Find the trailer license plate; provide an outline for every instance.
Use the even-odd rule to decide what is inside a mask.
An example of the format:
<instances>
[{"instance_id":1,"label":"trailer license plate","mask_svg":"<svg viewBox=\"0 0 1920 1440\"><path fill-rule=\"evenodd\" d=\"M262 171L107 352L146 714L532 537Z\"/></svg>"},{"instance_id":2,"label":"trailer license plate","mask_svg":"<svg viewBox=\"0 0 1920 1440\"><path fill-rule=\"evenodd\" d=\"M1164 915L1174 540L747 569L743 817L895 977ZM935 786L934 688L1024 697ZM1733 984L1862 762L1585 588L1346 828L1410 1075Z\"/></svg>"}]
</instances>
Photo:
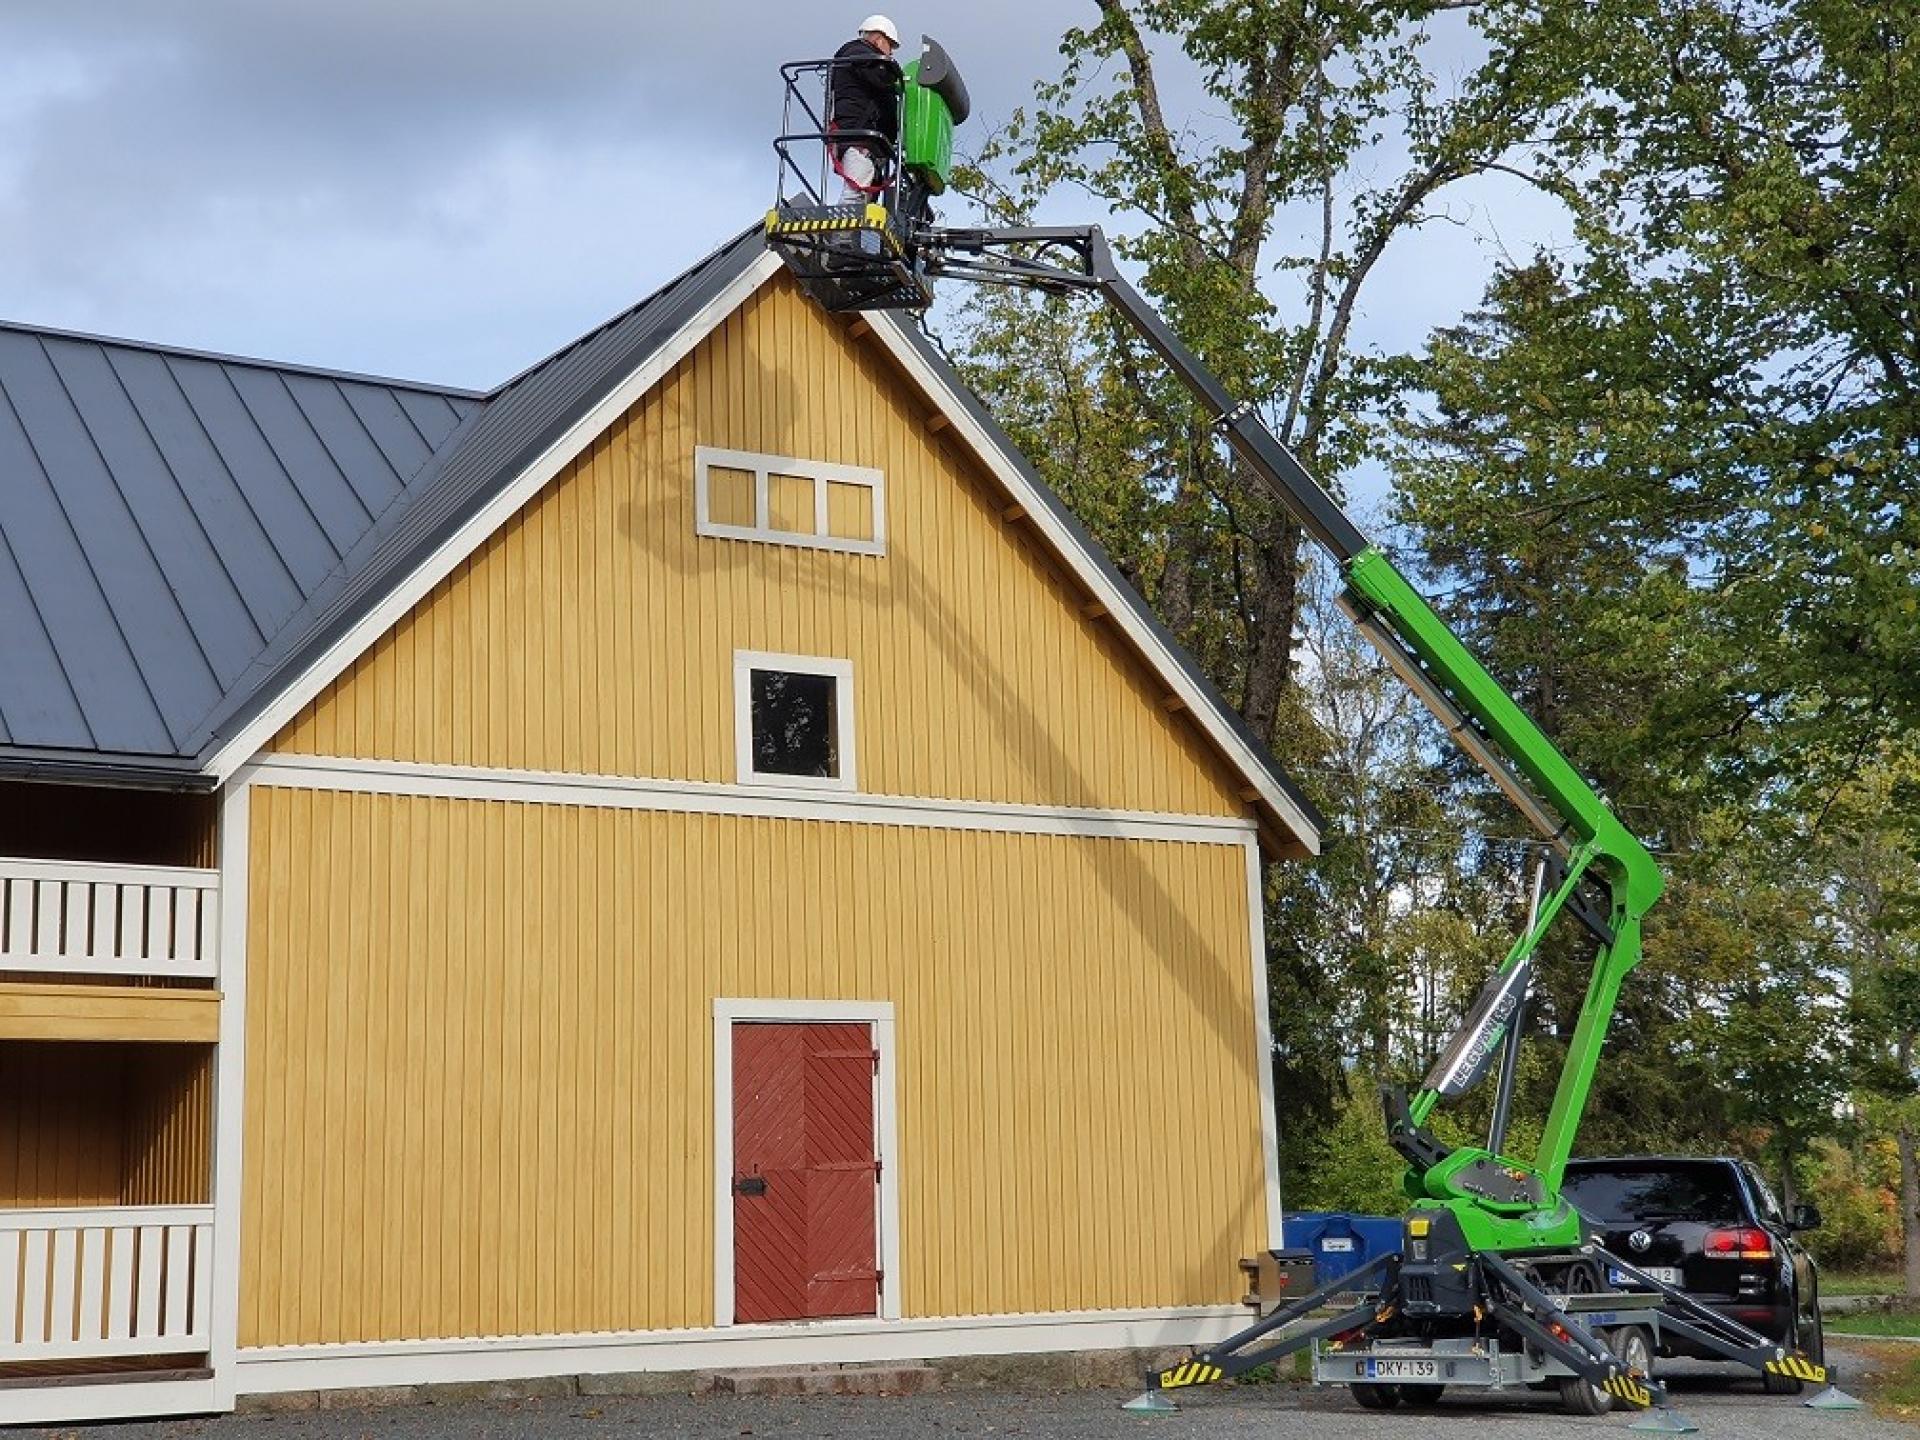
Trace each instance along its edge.
<instances>
[{"instance_id":1,"label":"trailer license plate","mask_svg":"<svg viewBox=\"0 0 1920 1440\"><path fill-rule=\"evenodd\" d=\"M1324 1237L1320 1242L1320 1247L1322 1251L1330 1253L1351 1253L1355 1247L1354 1240L1350 1237Z\"/></svg>"},{"instance_id":2,"label":"trailer license plate","mask_svg":"<svg viewBox=\"0 0 1920 1440\"><path fill-rule=\"evenodd\" d=\"M1677 1286L1682 1283L1681 1271L1679 1267L1665 1266L1643 1266L1638 1268L1649 1277L1664 1284ZM1633 1278L1623 1271L1613 1268L1610 1272L1610 1280L1617 1287L1631 1286Z\"/></svg>"},{"instance_id":3,"label":"trailer license plate","mask_svg":"<svg viewBox=\"0 0 1920 1440\"><path fill-rule=\"evenodd\" d=\"M1432 1360L1408 1359L1368 1359L1367 1364L1367 1374L1369 1379L1437 1379L1437 1363Z\"/></svg>"}]
</instances>

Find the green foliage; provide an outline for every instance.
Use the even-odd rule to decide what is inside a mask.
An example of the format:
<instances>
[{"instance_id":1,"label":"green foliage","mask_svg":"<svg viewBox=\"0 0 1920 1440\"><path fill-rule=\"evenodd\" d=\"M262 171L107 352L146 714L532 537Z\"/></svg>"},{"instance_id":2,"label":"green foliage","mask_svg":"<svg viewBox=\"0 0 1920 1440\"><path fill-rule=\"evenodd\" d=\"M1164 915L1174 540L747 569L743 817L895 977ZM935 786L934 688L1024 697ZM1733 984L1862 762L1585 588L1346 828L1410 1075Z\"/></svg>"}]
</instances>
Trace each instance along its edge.
<instances>
[{"instance_id":1,"label":"green foliage","mask_svg":"<svg viewBox=\"0 0 1920 1440\"><path fill-rule=\"evenodd\" d=\"M1895 1201L1898 1161L1892 1144L1884 1139L1870 1142L1859 1155L1829 1140L1815 1142L1811 1182L1806 1197L1822 1211L1822 1227L1801 1236L1824 1268L1854 1271L1878 1270L1897 1262L1901 1252L1900 1224Z\"/></svg>"},{"instance_id":2,"label":"green foliage","mask_svg":"<svg viewBox=\"0 0 1920 1440\"><path fill-rule=\"evenodd\" d=\"M1332 1125L1314 1135L1299 1153L1299 1163L1283 1193L1289 1210L1339 1210L1382 1215L1398 1215L1406 1209L1406 1199L1398 1183L1406 1165L1387 1144L1378 1101L1372 1093L1355 1094L1338 1108Z\"/></svg>"},{"instance_id":3,"label":"green foliage","mask_svg":"<svg viewBox=\"0 0 1920 1440\"><path fill-rule=\"evenodd\" d=\"M966 184L993 220L1092 204L1120 218L1119 254L1178 331L1332 487L1386 457L1399 486L1392 515L1456 629L1658 853L1672 884L1649 920L1646 961L1625 987L1579 1141L1582 1153L1739 1149L1832 1212L1829 1254L1868 1264L1904 1223L1920 1287L1920 1223L1892 1199L1903 1165L1920 1188L1920 751L1920 304L1912 280L1920 223L1920 11L1837 0L1623 0L1598 7L1275 0L1092 0L1088 24L1065 35L1059 71L977 157ZM1416 1080L1521 923L1526 852L1505 802L1445 743L1331 609L1323 575L1300 569L1298 532L1239 474L1183 391L1110 317L1063 300L987 292L964 312L965 367L1001 419L1331 819L1322 856L1269 874L1266 914L1288 1204L1397 1210L1400 1162L1384 1145L1372 1087ZM1411 356L1358 352L1352 322L1387 247L1415 244L1453 186L1496 168L1562 200L1576 243L1500 266L1480 305ZM1545 948L1520 1076L1512 1150L1537 1134L1586 985L1590 944L1569 925ZM1456 1142L1484 1135L1489 1096L1475 1094L1436 1122ZM1472 65L1444 75L1434 40L1471 30ZM1163 96L1185 87L1204 97L1192 115L1171 113Z\"/></svg>"},{"instance_id":4,"label":"green foliage","mask_svg":"<svg viewBox=\"0 0 1920 1440\"><path fill-rule=\"evenodd\" d=\"M1408 516L1441 541L1442 563L1509 556L1553 589L1553 613L1615 621L1576 630L1596 650L1623 641L1655 665L1628 716L1692 752L1698 782L1745 806L1794 798L1816 807L1880 739L1920 717L1920 628L1915 623L1920 514L1905 502L1920 475L1920 349L1910 292L1911 246L1920 229L1919 100L1912 21L1833 0L1632 0L1583 12L1592 73L1556 114L1543 164L1580 194L1578 252L1521 263L1499 278L1480 317L1436 339L1426 382L1435 400L1427 421L1410 431ZM1529 562L1513 529L1531 525L1578 568L1564 576ZM1541 654L1545 677L1567 662Z\"/></svg>"}]
</instances>

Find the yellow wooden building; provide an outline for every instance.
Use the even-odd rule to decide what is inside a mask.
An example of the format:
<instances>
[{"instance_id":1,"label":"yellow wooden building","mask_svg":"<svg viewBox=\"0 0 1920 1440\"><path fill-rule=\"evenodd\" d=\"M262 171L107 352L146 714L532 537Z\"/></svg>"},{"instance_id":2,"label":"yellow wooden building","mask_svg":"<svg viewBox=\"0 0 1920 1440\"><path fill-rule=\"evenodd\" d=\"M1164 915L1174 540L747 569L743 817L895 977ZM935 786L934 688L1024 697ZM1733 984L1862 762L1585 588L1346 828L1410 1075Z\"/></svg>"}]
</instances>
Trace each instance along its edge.
<instances>
[{"instance_id":1,"label":"yellow wooden building","mask_svg":"<svg viewBox=\"0 0 1920 1440\"><path fill-rule=\"evenodd\" d=\"M1260 865L1315 850L1319 819L908 319L837 320L810 306L751 233L496 391L471 393L8 326L0 331L0 1080L0 1421L222 1410L244 1394L443 1381L1177 1344L1224 1332L1241 1318L1239 1257L1280 1242Z\"/></svg>"}]
</instances>

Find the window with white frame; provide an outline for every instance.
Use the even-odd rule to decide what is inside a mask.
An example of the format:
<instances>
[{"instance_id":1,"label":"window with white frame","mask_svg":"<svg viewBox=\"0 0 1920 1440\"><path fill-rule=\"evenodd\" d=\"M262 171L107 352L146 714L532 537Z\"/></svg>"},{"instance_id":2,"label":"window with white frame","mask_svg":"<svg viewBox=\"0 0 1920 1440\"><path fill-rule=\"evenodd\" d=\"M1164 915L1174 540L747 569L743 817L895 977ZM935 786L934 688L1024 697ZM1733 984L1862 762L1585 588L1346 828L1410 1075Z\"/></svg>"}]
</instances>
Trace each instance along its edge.
<instances>
[{"instance_id":1,"label":"window with white frame","mask_svg":"<svg viewBox=\"0 0 1920 1440\"><path fill-rule=\"evenodd\" d=\"M695 449L696 531L703 535L875 555L885 552L884 477L877 469L703 446Z\"/></svg>"},{"instance_id":2,"label":"window with white frame","mask_svg":"<svg viewBox=\"0 0 1920 1440\"><path fill-rule=\"evenodd\" d=\"M739 782L852 790L855 786L852 664L844 659L738 651L735 657L736 774Z\"/></svg>"}]
</instances>

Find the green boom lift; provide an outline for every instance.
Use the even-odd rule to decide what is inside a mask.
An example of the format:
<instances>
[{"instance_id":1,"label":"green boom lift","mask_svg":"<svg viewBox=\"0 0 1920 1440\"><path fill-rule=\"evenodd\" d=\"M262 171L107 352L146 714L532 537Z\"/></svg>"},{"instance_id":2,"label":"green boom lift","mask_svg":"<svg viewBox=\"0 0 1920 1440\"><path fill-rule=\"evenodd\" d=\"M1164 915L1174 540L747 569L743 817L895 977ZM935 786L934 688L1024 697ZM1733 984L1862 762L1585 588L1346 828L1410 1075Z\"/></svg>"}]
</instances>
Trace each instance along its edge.
<instances>
[{"instance_id":1,"label":"green boom lift","mask_svg":"<svg viewBox=\"0 0 1920 1440\"><path fill-rule=\"evenodd\" d=\"M938 277L1064 293L1092 291L1116 309L1205 406L1223 440L1335 562L1344 583L1338 604L1390 665L1540 833L1552 880L1518 939L1418 1091L1383 1095L1390 1142L1407 1161L1403 1249L1338 1282L1339 1290L1376 1286L1366 1303L1321 1323L1300 1325L1329 1295L1308 1295L1151 1377L1155 1393L1230 1377L1319 1341L1356 1352L1376 1338L1492 1339L1570 1370L1587 1408L1664 1406L1665 1390L1571 1314L1569 1297L1600 1294L1623 1280L1658 1307L1661 1326L1766 1375L1824 1381L1824 1365L1739 1326L1600 1248L1560 1187L1623 981L1641 958L1641 921L1662 894L1663 875L1648 851L1403 575L1269 430L1252 403L1234 398L1119 271L1098 227L940 228L927 204L949 181L953 126L966 118L967 92L949 56L930 38L905 72L902 135L858 137L891 161L881 196L845 203L828 194L829 151L849 138L829 131L813 101L836 62L802 61L783 66L787 116L776 145L781 177L765 235L810 296L829 311L926 308ZM1531 1157L1507 1153L1515 1057L1536 954L1550 928L1564 915L1584 927L1598 951L1541 1141ZM1477 1085L1502 1061L1488 1143L1448 1148L1426 1128L1435 1106ZM1377 1403L1391 1385L1355 1386L1356 1397Z\"/></svg>"}]
</instances>

